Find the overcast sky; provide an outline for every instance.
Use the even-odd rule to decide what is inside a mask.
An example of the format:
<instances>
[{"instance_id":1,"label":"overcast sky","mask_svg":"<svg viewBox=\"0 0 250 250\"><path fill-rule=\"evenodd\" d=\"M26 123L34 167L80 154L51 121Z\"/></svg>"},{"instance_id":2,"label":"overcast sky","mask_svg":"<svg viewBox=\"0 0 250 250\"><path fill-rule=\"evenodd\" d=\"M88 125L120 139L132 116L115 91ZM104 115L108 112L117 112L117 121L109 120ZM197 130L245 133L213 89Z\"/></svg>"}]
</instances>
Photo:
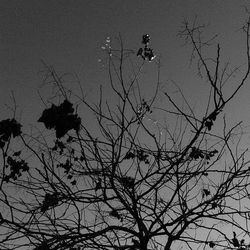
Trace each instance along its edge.
<instances>
[{"instance_id":1,"label":"overcast sky","mask_svg":"<svg viewBox=\"0 0 250 250\"><path fill-rule=\"evenodd\" d=\"M184 45L184 41L177 36L184 18L191 21L197 16L198 22L208 24L208 37L215 33L219 35L217 41L221 43L222 65L228 61L232 62L232 67L242 65L246 62L244 56L244 36L241 29L247 17L245 7L250 8L250 0L112 0L0 0L0 120L8 118L9 113L4 104L12 105L10 95L13 90L18 106L18 117L21 121L34 123L40 116L43 109L42 103L38 97L37 90L42 82L42 75L38 73L43 69L41 60L54 67L60 72L77 74L83 88L87 95L95 98L99 84L105 85L104 75L105 67L100 61L103 57L102 47L107 37L111 37L111 42L115 41L115 37L120 33L126 47L136 51L140 46L142 34L148 33L151 37L151 44L158 58L161 57L161 82L167 85L169 81L174 80L193 103L199 103L207 93L206 82L198 78L195 65L190 66L189 61L191 53L191 48ZM247 84L229 106L227 116L229 120L236 120L243 119L246 125L250 124L250 79ZM154 67L153 62L142 71L146 79L145 88L150 93L150 83L154 81L155 75L147 73L147 69L151 72L150 67ZM210 52L216 54L216 48ZM234 78L236 85L238 77ZM139 57L134 60L141 60Z\"/></svg>"},{"instance_id":2,"label":"overcast sky","mask_svg":"<svg viewBox=\"0 0 250 250\"><path fill-rule=\"evenodd\" d=\"M36 115L31 121L37 120L41 103L37 97L36 90L42 82L42 77L38 72L43 68L40 60L44 60L47 64L52 65L60 72L71 72L77 74L86 93L94 93L102 81L102 64L98 61L102 57L101 48L107 36L112 39L120 33L127 48L136 49L140 46L142 34L147 33L151 34L151 39L154 50L162 59L161 81L175 80L181 87L195 98L199 98L202 93L202 86L200 89L197 80L195 70L191 68L191 73L187 73L190 69L188 62L191 50L183 45L183 41L176 36L184 18L191 20L197 15L199 22L209 24L209 34L217 33L220 35L218 39L221 43L223 59L232 61L232 65L240 65L244 63L243 52L243 35L240 29L246 17L244 7L249 5L249 0L156 0L152 1L144 0L57 0L51 1L43 0L0 0L0 115L6 115L4 104L11 104L10 94L13 89L18 104L23 113L22 119L26 120L24 114ZM250 107L250 87L246 87L241 93L241 98L232 108L236 113L239 103L241 104L241 114ZM250 116L246 115L247 120Z\"/></svg>"}]
</instances>

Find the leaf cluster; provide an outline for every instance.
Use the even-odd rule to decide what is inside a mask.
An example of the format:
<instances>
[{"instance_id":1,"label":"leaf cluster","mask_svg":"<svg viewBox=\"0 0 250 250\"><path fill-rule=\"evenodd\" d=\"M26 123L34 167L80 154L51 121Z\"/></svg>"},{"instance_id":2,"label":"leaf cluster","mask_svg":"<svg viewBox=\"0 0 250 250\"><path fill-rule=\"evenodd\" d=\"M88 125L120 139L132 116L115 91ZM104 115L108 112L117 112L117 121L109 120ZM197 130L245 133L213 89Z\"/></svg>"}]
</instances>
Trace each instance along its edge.
<instances>
[{"instance_id":1,"label":"leaf cluster","mask_svg":"<svg viewBox=\"0 0 250 250\"><path fill-rule=\"evenodd\" d=\"M69 100L63 100L65 101L58 106L57 106L53 104L52 105L49 109L45 109L42 114L42 116L38 119L38 123L39 122L45 123L44 124L47 129L55 129L56 133L56 137L59 138L63 137L69 130L73 129L78 132L80 130L81 120L78 116L77 114L73 114L74 111L73 104L68 101Z\"/></svg>"},{"instance_id":2,"label":"leaf cluster","mask_svg":"<svg viewBox=\"0 0 250 250\"><path fill-rule=\"evenodd\" d=\"M14 159L10 156L9 155L7 159L7 163L6 167L10 167L10 173L9 175L5 175L3 179L4 181L9 182L10 179L17 180L17 178L22 176L22 172L26 172L29 171L29 167L27 163L22 159L23 160L18 160Z\"/></svg>"},{"instance_id":3,"label":"leaf cluster","mask_svg":"<svg viewBox=\"0 0 250 250\"><path fill-rule=\"evenodd\" d=\"M212 112L208 117L205 123L205 127L209 130L207 131L211 131L213 124L214 126L214 121L216 120L217 116L219 113L219 111L214 111L216 112Z\"/></svg>"},{"instance_id":4,"label":"leaf cluster","mask_svg":"<svg viewBox=\"0 0 250 250\"><path fill-rule=\"evenodd\" d=\"M51 193L46 193L41 207L41 212L45 212L46 211L52 207L54 207L58 205L59 197L58 193L54 192L56 193L50 194Z\"/></svg>"},{"instance_id":5,"label":"leaf cluster","mask_svg":"<svg viewBox=\"0 0 250 250\"><path fill-rule=\"evenodd\" d=\"M142 149L137 149L139 150L132 151L128 151L125 156L124 159L128 159L126 160L137 158L140 162L144 162L145 164L149 164L149 158L148 160L149 155L145 153Z\"/></svg>"},{"instance_id":6,"label":"leaf cluster","mask_svg":"<svg viewBox=\"0 0 250 250\"><path fill-rule=\"evenodd\" d=\"M191 154L190 152L189 156L191 159L192 160L204 159L209 160L216 154L218 153L218 150L206 151L200 149L196 147L192 147Z\"/></svg>"},{"instance_id":7,"label":"leaf cluster","mask_svg":"<svg viewBox=\"0 0 250 250\"><path fill-rule=\"evenodd\" d=\"M0 123L0 147L2 148L4 147L6 142L10 139L11 136L15 137L14 138L20 135L21 133L21 124L20 124L13 118L14 119L10 119L2 120Z\"/></svg>"}]
</instances>

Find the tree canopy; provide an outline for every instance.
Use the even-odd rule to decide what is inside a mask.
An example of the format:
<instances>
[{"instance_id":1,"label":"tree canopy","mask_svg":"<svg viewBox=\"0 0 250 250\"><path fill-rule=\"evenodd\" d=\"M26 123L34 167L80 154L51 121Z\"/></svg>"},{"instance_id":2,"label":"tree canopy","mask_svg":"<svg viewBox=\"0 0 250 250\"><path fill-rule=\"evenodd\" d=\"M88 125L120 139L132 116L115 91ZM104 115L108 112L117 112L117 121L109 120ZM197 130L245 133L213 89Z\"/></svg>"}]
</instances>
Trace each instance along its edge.
<instances>
[{"instance_id":1,"label":"tree canopy","mask_svg":"<svg viewBox=\"0 0 250 250\"><path fill-rule=\"evenodd\" d=\"M240 122L229 127L224 114L225 107L235 98L239 98L241 90L248 79L250 67L249 36L250 18L242 28L245 45L245 64L240 76L233 78L237 70L230 70L227 64L222 63L221 54L221 45L216 43L215 38L205 40L206 31L205 27L195 22L191 25L185 20L179 35L192 48L192 63L197 62L200 79L207 85L207 94L198 113L187 100L179 85L172 84L177 93L178 97L171 91L161 91L160 62L151 47L149 34L142 34L142 47L135 51L126 48L120 36L117 48L110 47L106 48L108 63L107 71L109 79L107 83L112 91L112 101L109 103L101 87L97 101L89 100L84 94L79 83L79 92L74 92L63 83L62 76L58 75L53 67L46 66L46 77L43 82L52 85L56 92L52 99L48 97L45 109L38 114L38 124L30 133L26 132L14 116L0 121L1 178L0 199L0 249L11 249L63 250L68 249L139 250L201 249L247 249L249 244L249 185L250 167L246 149L239 148L242 132ZM150 93L145 93L140 77L145 64L157 65L157 78ZM216 51L214 57L205 53L208 46ZM227 88L227 83L231 79L234 83L234 90ZM89 110L93 116L85 115L84 110ZM159 104L158 99L164 100Z\"/></svg>"}]
</instances>

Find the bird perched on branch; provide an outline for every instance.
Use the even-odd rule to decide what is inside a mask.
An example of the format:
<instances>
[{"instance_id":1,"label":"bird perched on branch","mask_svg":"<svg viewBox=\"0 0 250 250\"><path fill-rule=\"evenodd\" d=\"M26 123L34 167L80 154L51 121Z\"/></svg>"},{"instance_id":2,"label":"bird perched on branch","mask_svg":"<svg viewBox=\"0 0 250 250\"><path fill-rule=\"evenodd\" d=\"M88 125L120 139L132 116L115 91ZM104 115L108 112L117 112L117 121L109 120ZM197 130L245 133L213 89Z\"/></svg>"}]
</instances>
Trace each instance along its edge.
<instances>
[{"instance_id":1,"label":"bird perched on branch","mask_svg":"<svg viewBox=\"0 0 250 250\"><path fill-rule=\"evenodd\" d=\"M153 49L149 47L150 36L147 34L146 34L142 36L142 43L144 46L144 48L139 48L138 53L137 51L137 56L141 56L143 59L144 60L152 61L155 57L154 52L153 54Z\"/></svg>"}]
</instances>

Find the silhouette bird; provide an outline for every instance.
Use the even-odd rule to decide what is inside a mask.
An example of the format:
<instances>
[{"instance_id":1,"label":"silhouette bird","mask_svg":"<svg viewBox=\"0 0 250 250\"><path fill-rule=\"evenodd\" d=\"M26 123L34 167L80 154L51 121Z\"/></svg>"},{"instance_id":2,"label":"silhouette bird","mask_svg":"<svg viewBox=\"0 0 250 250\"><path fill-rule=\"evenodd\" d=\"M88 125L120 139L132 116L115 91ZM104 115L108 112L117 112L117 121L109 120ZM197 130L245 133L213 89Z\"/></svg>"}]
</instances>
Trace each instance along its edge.
<instances>
[{"instance_id":1,"label":"silhouette bird","mask_svg":"<svg viewBox=\"0 0 250 250\"><path fill-rule=\"evenodd\" d=\"M152 49L149 47L150 37L148 34L146 34L142 36L142 43L144 46L144 48L139 48L138 53L137 51L137 56L141 56L143 59L144 60L152 61L155 57L155 56Z\"/></svg>"},{"instance_id":2,"label":"silhouette bird","mask_svg":"<svg viewBox=\"0 0 250 250\"><path fill-rule=\"evenodd\" d=\"M148 34L144 34L146 35L143 35L142 40L142 44L148 45L148 44L150 40L150 36Z\"/></svg>"},{"instance_id":3,"label":"silhouette bird","mask_svg":"<svg viewBox=\"0 0 250 250\"><path fill-rule=\"evenodd\" d=\"M233 232L233 236L234 236L232 240L232 243L234 247L239 247L240 245L238 239L236 238L236 234L237 233Z\"/></svg>"}]
</instances>

